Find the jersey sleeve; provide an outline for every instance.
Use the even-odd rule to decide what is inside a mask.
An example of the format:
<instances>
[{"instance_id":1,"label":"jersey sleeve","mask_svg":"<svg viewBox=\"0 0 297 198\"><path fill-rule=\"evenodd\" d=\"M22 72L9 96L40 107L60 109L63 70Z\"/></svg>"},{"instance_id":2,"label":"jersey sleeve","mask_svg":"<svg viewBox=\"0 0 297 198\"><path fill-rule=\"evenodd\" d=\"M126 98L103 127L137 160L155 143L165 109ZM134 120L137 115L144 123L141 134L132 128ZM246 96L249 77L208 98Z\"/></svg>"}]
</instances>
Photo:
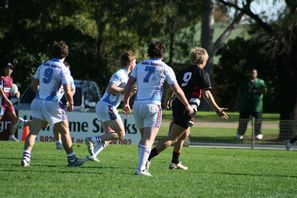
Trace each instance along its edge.
<instances>
[{"instance_id":1,"label":"jersey sleeve","mask_svg":"<svg viewBox=\"0 0 297 198\"><path fill-rule=\"evenodd\" d=\"M66 68L62 68L61 75L62 79L62 83L63 85L66 84L71 84L71 77L72 79L70 72L70 70L65 67Z\"/></svg>"},{"instance_id":2,"label":"jersey sleeve","mask_svg":"<svg viewBox=\"0 0 297 198\"><path fill-rule=\"evenodd\" d=\"M110 80L109 84L113 84L112 83L116 85L117 86L119 86L122 82L122 78L120 74L120 72L117 72L113 74Z\"/></svg>"},{"instance_id":3,"label":"jersey sleeve","mask_svg":"<svg viewBox=\"0 0 297 198\"><path fill-rule=\"evenodd\" d=\"M262 80L262 87L263 89L267 89L267 88L266 84L264 80Z\"/></svg>"},{"instance_id":4,"label":"jersey sleeve","mask_svg":"<svg viewBox=\"0 0 297 198\"><path fill-rule=\"evenodd\" d=\"M36 71L34 75L34 79L35 79L39 80L40 74L40 70L41 66L39 66Z\"/></svg>"},{"instance_id":5,"label":"jersey sleeve","mask_svg":"<svg viewBox=\"0 0 297 198\"><path fill-rule=\"evenodd\" d=\"M212 88L210 78L208 73L204 71L202 73L202 89L207 90L212 90Z\"/></svg>"},{"instance_id":6,"label":"jersey sleeve","mask_svg":"<svg viewBox=\"0 0 297 198\"><path fill-rule=\"evenodd\" d=\"M173 85L173 84L177 83L176 77L174 72L172 68L168 66L166 66L165 71L167 84L169 85Z\"/></svg>"}]
</instances>

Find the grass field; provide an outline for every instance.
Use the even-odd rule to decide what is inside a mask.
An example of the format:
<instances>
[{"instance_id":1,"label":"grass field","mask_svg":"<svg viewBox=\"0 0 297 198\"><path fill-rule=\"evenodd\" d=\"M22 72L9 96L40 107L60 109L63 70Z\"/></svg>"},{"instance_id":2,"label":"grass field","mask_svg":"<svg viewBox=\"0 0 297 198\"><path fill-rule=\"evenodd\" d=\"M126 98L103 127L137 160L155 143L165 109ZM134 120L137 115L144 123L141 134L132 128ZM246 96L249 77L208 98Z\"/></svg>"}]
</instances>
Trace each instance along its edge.
<instances>
[{"instance_id":1,"label":"grass field","mask_svg":"<svg viewBox=\"0 0 297 198\"><path fill-rule=\"evenodd\" d=\"M235 135L237 131L239 116L239 112L228 112L230 119L226 120L219 119L215 112L198 112L196 119L196 123L191 129L191 141L195 142L214 143L234 143L238 144L245 143L251 143L252 133L251 128L251 122L249 122L249 127L245 133L245 137L243 141L239 141L235 139ZM265 113L267 114L263 114L263 119L262 130L261 130L264 135L263 141L256 141L255 144L279 144L283 145L284 141L278 139L279 135L279 125L278 127L279 119L279 114L273 113L269 114ZM172 114L171 111L165 110L163 113L163 122L160 129L157 139L159 139L168 134L169 127L169 123L172 118Z\"/></svg>"},{"instance_id":2,"label":"grass field","mask_svg":"<svg viewBox=\"0 0 297 198\"><path fill-rule=\"evenodd\" d=\"M137 161L136 154L138 148L134 145L129 146L121 145L111 145L100 157L102 163L89 162L78 168L66 168L65 152L56 150L53 143L37 143L32 154L31 167L24 168L19 166L23 147L23 143L5 142L0 142L0 197L262 197L296 197L297 173L297 153L283 150L258 150L201 148L185 147L181 160L189 167L189 171L169 170L168 165L170 161L172 148L170 148L152 161L151 172L154 176L150 178L134 176ZM79 156L86 156L86 145L75 145L74 149Z\"/></svg>"},{"instance_id":3,"label":"grass field","mask_svg":"<svg viewBox=\"0 0 297 198\"><path fill-rule=\"evenodd\" d=\"M239 117L239 113L237 112L227 112L227 113L230 118L227 120L223 120L218 118L217 114L213 111L208 111L210 112L198 112L196 117L198 122L200 121L219 122L231 122L238 121ZM263 119L267 121L272 121L270 122L278 121L279 119L279 114L275 113L264 113L263 115ZM163 110L163 120L171 120L172 118L172 114L171 110Z\"/></svg>"}]
</instances>

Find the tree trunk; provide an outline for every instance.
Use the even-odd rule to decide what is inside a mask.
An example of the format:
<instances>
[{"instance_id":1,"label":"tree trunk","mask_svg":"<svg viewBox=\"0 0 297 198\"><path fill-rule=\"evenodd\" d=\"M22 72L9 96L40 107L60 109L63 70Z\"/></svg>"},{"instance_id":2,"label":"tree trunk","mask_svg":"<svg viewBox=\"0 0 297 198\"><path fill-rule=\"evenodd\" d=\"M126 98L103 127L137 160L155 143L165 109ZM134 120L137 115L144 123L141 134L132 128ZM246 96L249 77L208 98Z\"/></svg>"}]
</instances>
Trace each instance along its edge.
<instances>
[{"instance_id":1,"label":"tree trunk","mask_svg":"<svg viewBox=\"0 0 297 198\"><path fill-rule=\"evenodd\" d=\"M214 16L215 0L202 0L202 4L201 25L201 46L205 49L207 50L209 57L205 70L210 74L210 77L212 77L213 69L213 43L214 23ZM210 109L206 102L202 99L200 106L200 110L205 111L209 111Z\"/></svg>"},{"instance_id":2,"label":"tree trunk","mask_svg":"<svg viewBox=\"0 0 297 198\"><path fill-rule=\"evenodd\" d=\"M102 58L102 50L104 38L103 37L105 30L105 22L99 19L97 20L96 21L96 22L98 30L97 47L97 57L98 63L100 66L100 62Z\"/></svg>"},{"instance_id":3,"label":"tree trunk","mask_svg":"<svg viewBox=\"0 0 297 198\"><path fill-rule=\"evenodd\" d=\"M171 32L169 36L170 36L169 51L169 65L172 66L174 53L174 46L173 48L174 44L174 36L175 36L174 32Z\"/></svg>"},{"instance_id":4,"label":"tree trunk","mask_svg":"<svg viewBox=\"0 0 297 198\"><path fill-rule=\"evenodd\" d=\"M203 0L202 2L202 6L201 25L201 46L207 50L209 55L209 59L206 68L205 66L206 71L208 71L210 75L212 75L213 69L213 43L214 23L214 14L215 4L215 0Z\"/></svg>"},{"instance_id":5,"label":"tree trunk","mask_svg":"<svg viewBox=\"0 0 297 198\"><path fill-rule=\"evenodd\" d=\"M297 73L297 56L296 58L297 50L297 36L296 38L297 30L297 24L292 23L294 24L290 24L291 29L289 39L288 46L288 52L281 56L279 65L280 69L280 87L281 101L280 106L281 104L280 111L281 109L280 116L280 130L279 139L288 139L296 135L297 131L297 83L296 79Z\"/></svg>"}]
</instances>

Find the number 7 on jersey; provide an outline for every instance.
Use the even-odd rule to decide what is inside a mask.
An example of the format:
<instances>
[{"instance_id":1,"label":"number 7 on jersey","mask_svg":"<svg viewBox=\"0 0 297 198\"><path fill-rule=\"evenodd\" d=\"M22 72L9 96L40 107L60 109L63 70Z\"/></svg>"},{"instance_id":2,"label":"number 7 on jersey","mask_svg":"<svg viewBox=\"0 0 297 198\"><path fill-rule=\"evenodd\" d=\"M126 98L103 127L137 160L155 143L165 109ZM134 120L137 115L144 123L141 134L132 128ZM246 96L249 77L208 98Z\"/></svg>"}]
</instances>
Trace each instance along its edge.
<instances>
[{"instance_id":1,"label":"number 7 on jersey","mask_svg":"<svg viewBox=\"0 0 297 198\"><path fill-rule=\"evenodd\" d=\"M150 76L154 73L155 69L155 67L147 66L145 67L145 71L147 71L148 72L143 80L143 82L148 83L149 81Z\"/></svg>"}]
</instances>

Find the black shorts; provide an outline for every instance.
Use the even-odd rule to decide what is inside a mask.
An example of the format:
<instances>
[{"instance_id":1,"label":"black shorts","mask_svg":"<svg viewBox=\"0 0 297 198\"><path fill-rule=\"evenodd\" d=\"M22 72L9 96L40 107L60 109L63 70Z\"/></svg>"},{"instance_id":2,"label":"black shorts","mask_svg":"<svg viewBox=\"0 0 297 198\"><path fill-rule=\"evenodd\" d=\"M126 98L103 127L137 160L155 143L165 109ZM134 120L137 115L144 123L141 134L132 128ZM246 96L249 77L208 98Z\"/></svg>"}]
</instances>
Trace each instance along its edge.
<instances>
[{"instance_id":1,"label":"black shorts","mask_svg":"<svg viewBox=\"0 0 297 198\"><path fill-rule=\"evenodd\" d=\"M189 124L192 119L195 118L195 114L192 116L188 115L188 112L183 104L176 100L172 103L173 122L173 123L182 127L186 129L187 128L190 126Z\"/></svg>"}]
</instances>

